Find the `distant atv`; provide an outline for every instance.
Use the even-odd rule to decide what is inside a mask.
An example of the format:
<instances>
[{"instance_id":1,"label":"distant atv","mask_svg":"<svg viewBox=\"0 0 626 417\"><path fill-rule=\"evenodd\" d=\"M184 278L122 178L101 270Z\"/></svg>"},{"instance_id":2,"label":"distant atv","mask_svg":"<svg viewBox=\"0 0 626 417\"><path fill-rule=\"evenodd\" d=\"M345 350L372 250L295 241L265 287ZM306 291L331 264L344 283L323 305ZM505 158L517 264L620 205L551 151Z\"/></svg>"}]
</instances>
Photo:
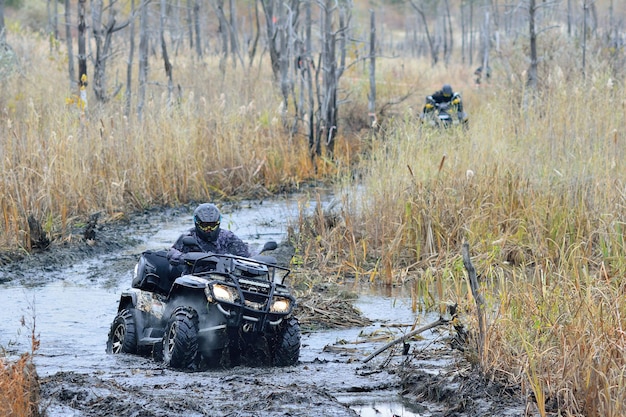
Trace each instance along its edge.
<instances>
[{"instance_id":1,"label":"distant atv","mask_svg":"<svg viewBox=\"0 0 626 417\"><path fill-rule=\"evenodd\" d=\"M422 123L435 127L446 128L458 125L462 125L464 128L468 128L468 118L464 111L460 118L459 117L457 107L450 102L435 103L434 101L431 103L433 107L432 111L422 113L420 117Z\"/></svg>"},{"instance_id":2,"label":"distant atv","mask_svg":"<svg viewBox=\"0 0 626 417\"><path fill-rule=\"evenodd\" d=\"M152 354L156 360L163 360L168 367L191 370L206 366L230 366L242 363L270 366L288 366L297 364L300 350L300 330L298 321L292 314L297 302L283 282L291 270L276 265L276 258L259 254L251 258L200 252L189 252L183 256L185 265L171 266L166 257L166 251L144 251L136 267L131 288L121 294L117 315L110 328L106 349L108 353L136 353L144 355ZM276 242L268 242L262 251L276 249Z\"/></svg>"}]
</instances>

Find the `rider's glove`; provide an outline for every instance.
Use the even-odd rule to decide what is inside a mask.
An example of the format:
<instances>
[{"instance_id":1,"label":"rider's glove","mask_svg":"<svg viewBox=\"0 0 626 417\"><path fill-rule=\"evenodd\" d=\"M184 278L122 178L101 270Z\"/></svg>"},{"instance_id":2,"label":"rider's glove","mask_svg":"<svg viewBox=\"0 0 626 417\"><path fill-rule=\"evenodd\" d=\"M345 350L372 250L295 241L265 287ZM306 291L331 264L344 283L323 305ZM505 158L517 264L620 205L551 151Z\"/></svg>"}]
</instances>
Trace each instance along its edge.
<instances>
[{"instance_id":1,"label":"rider's glove","mask_svg":"<svg viewBox=\"0 0 626 417\"><path fill-rule=\"evenodd\" d=\"M460 99L458 97L456 98L452 101L453 106L454 105L458 104L460 103Z\"/></svg>"},{"instance_id":2,"label":"rider's glove","mask_svg":"<svg viewBox=\"0 0 626 417\"><path fill-rule=\"evenodd\" d=\"M424 106L426 110L430 110L434 108L433 104L429 103L426 103L428 104L424 104L426 105Z\"/></svg>"}]
</instances>

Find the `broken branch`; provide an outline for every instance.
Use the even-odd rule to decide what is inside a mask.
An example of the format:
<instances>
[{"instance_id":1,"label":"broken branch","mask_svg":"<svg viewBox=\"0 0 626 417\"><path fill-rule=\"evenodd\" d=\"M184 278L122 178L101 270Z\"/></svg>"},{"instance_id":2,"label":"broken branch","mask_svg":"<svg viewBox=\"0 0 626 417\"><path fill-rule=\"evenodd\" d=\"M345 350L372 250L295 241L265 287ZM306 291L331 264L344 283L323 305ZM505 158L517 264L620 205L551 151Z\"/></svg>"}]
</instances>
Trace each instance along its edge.
<instances>
[{"instance_id":1,"label":"broken branch","mask_svg":"<svg viewBox=\"0 0 626 417\"><path fill-rule=\"evenodd\" d=\"M366 363L381 353L389 348L414 336L421 333L433 328L449 322L449 320L442 317L441 316L438 320L406 334L401 337L396 339L382 347L367 357L363 362Z\"/></svg>"}]
</instances>

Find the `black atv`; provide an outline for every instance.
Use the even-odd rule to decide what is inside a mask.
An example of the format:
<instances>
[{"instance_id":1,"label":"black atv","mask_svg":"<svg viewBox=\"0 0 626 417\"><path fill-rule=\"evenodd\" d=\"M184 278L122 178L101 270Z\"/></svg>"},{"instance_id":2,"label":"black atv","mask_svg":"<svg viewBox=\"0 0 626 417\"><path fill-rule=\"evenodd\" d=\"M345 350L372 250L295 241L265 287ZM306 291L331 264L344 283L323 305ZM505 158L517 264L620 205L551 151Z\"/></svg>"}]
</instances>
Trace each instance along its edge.
<instances>
[{"instance_id":1,"label":"black atv","mask_svg":"<svg viewBox=\"0 0 626 417\"><path fill-rule=\"evenodd\" d=\"M187 370L195 370L207 367L240 365L288 366L297 364L300 350L300 326L292 313L297 302L283 282L291 270L276 265L276 260L273 256L259 255L250 258L201 252L190 252L184 255L184 265L174 266L168 262L165 250L144 252L136 266L131 288L121 294L117 315L111 326L106 347L107 353L135 353L147 356L151 354L155 360L163 360L167 366ZM262 251L276 249L276 242L267 242Z\"/></svg>"}]
</instances>

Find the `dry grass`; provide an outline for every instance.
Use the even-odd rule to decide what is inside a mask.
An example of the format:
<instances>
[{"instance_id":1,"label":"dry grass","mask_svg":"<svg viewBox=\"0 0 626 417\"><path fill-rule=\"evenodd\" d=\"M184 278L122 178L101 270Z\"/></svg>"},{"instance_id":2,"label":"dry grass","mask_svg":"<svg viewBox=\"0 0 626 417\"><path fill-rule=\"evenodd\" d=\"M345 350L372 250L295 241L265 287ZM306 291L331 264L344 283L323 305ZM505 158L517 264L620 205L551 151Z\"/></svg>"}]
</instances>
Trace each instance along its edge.
<instances>
[{"instance_id":1,"label":"dry grass","mask_svg":"<svg viewBox=\"0 0 626 417\"><path fill-rule=\"evenodd\" d=\"M29 231L26 220L32 214L52 238L63 236L74 223L97 211L110 215L155 205L167 205L196 200L212 200L268 194L283 190L296 189L304 183L335 172L335 163L313 164L308 155L306 139L302 136L289 136L282 127L279 109L280 99L267 84L268 74L257 74L257 69L241 70L222 78L215 62L208 60L199 67L183 57L176 57L176 77L183 92L176 105L168 108L166 93L157 86L150 87L142 121L124 116L123 96L117 96L103 108L90 98L87 116L82 116L74 103L67 104L68 95L65 56L62 52L49 53L46 41L34 42L31 37L10 34L9 41L21 60L22 74L3 80L0 98L1 162L0 201L3 217L0 226L0 248L15 247L30 248ZM124 68L110 68L111 75ZM160 81L158 72L150 75Z\"/></svg>"},{"instance_id":2,"label":"dry grass","mask_svg":"<svg viewBox=\"0 0 626 417\"><path fill-rule=\"evenodd\" d=\"M23 353L17 360L10 360L0 356L0 415L10 417L35 417L39 416L39 379L33 362L33 358L39 346L39 339L34 333L34 324L31 333L31 352Z\"/></svg>"},{"instance_id":3,"label":"dry grass","mask_svg":"<svg viewBox=\"0 0 626 417\"><path fill-rule=\"evenodd\" d=\"M460 253L461 243L468 240L489 307L488 332L483 357L475 359L488 376L518 383L537 400L539 414L622 416L626 402L626 304L623 277L626 270L624 235L626 167L623 163L626 138L626 79L604 64L601 47L588 61L586 80L579 75L580 51L550 31L542 36L542 47L553 52L541 67L540 94L524 90L526 54L522 48L505 44L495 60L491 88L472 88L472 69L458 66L447 69L409 60L379 61L379 103L389 102L411 90L418 94L386 113L377 136L367 131L339 140L336 160L310 161L303 138L286 136L280 124L279 99L267 85L268 74L245 70L220 78L217 63L207 60L201 69L179 56L175 60L176 76L184 91L175 107L167 108L165 94L153 85L142 122L125 118L121 96L101 109L91 101L87 118L66 103L65 55L48 53L48 44L10 33L10 43L18 52L25 73L2 84L0 96L1 205L0 247L29 247L27 215L36 215L51 236L62 236L71 224L94 210L114 214L152 205L227 198L298 188L304 182L322 177L339 179L337 208L298 220L298 258L303 264L323 268L327 280L350 278L387 283L410 283L415 295L415 308L432 308L451 298L465 308L468 326L475 326ZM421 130L414 121L426 95L446 81L462 92L472 127L467 133ZM341 115L361 115L368 82L362 66L354 66L345 75L345 88L363 99L341 108ZM154 65L150 78L163 82Z\"/></svg>"},{"instance_id":4,"label":"dry grass","mask_svg":"<svg viewBox=\"0 0 626 417\"><path fill-rule=\"evenodd\" d=\"M472 89L463 91L472 124L469 133L420 130L413 121L401 116L385 124L355 174L360 180L356 186L350 177L338 190L339 207L299 221L301 255L305 264L323 265L332 275L392 284L407 283L413 286L415 309L429 309L450 298L466 308L466 324L475 329L474 309L460 255L461 243L467 239L483 284L483 291L488 303L488 333L483 357L475 359L487 376L518 384L535 400L538 415L619 416L626 412L626 285L622 279L626 270L626 246L624 239L626 168L623 164L626 120L625 81L599 69L585 80L575 73L562 73L560 67L544 79L541 94L531 94L512 76L496 78L490 89ZM442 80L441 69L433 69L422 84Z\"/></svg>"}]
</instances>

